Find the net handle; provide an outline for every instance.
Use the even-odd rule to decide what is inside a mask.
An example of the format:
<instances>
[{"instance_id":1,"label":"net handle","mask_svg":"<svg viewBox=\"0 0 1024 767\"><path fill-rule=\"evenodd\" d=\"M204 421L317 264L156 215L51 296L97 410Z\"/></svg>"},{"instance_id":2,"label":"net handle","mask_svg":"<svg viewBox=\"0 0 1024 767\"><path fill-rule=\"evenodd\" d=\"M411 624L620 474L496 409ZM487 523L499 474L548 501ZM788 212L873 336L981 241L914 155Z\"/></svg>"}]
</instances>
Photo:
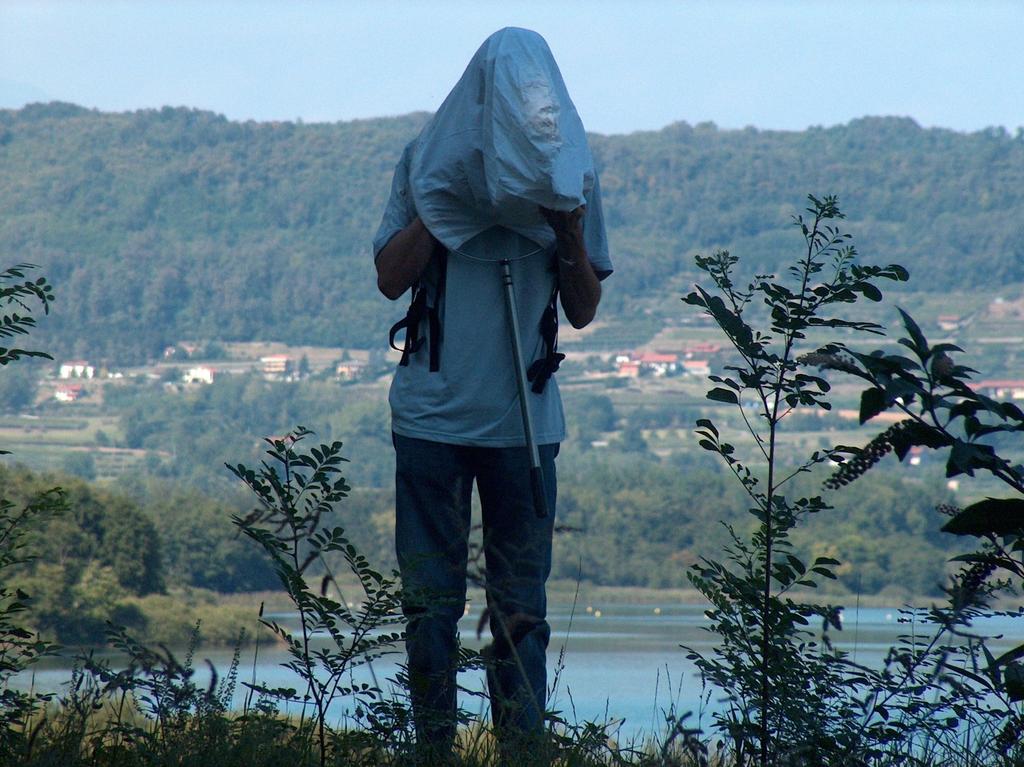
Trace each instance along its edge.
<instances>
[{"instance_id":1,"label":"net handle","mask_svg":"<svg viewBox=\"0 0 1024 767\"><path fill-rule=\"evenodd\" d=\"M539 245L536 249L525 254L512 258L483 258L469 254L457 248L448 250L450 252L473 261L484 263L499 264L503 261L513 262L527 259L545 251L547 249Z\"/></svg>"}]
</instances>

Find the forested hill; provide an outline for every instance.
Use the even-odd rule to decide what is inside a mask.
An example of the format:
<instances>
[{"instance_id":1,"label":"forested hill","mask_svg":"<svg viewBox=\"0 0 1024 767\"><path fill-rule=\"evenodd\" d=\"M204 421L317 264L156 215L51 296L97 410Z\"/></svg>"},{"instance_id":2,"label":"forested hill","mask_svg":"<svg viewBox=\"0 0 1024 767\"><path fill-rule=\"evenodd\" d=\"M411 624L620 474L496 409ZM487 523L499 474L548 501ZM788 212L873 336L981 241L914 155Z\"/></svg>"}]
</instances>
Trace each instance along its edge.
<instances>
[{"instance_id":1,"label":"forested hill","mask_svg":"<svg viewBox=\"0 0 1024 767\"><path fill-rule=\"evenodd\" d=\"M400 150L426 120L425 114L333 124L231 122L212 113L169 108L121 114L98 113L63 103L0 112L0 264L28 261L42 265L59 294L53 317L46 320L40 342L54 352L122 362L150 357L166 344L182 339L260 339L328 345L381 347L387 327L401 310L377 296L369 249ZM591 138L602 175L605 209L617 272L610 282L605 317L686 287L694 254L725 245L762 271L794 253L794 240L786 225L808 192L838 194L861 253L872 262L900 262L909 267L918 288L953 289L964 283L997 285L1024 279L1024 134L993 130L969 134L920 127L907 118L864 118L843 126L795 132L717 130L713 125L674 124L660 131Z\"/></svg>"}]
</instances>

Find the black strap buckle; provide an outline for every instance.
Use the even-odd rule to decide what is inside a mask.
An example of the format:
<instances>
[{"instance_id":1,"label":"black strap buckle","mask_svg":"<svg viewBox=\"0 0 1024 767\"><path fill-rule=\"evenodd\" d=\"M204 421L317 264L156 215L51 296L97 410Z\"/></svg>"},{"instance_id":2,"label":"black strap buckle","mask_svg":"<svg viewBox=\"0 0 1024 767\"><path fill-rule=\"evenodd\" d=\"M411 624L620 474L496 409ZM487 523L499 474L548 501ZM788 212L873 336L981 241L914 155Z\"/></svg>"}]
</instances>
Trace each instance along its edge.
<instances>
[{"instance_id":1,"label":"black strap buckle","mask_svg":"<svg viewBox=\"0 0 1024 767\"><path fill-rule=\"evenodd\" d=\"M531 390L538 394L542 393L548 380L558 369L565 356L557 351L558 318L557 313L557 285L548 304L542 315L540 323L540 331L544 347L544 356L533 362L527 372L527 379L532 382Z\"/></svg>"},{"instance_id":2,"label":"black strap buckle","mask_svg":"<svg viewBox=\"0 0 1024 767\"><path fill-rule=\"evenodd\" d=\"M414 296L406 315L392 326L389 332L389 345L392 349L403 352L399 365L404 366L409 365L409 356L421 348L425 340L418 335L420 322L426 309L426 298L424 293L421 289L417 288ZM403 346L399 348L395 342L397 334L402 330L406 331Z\"/></svg>"}]
</instances>

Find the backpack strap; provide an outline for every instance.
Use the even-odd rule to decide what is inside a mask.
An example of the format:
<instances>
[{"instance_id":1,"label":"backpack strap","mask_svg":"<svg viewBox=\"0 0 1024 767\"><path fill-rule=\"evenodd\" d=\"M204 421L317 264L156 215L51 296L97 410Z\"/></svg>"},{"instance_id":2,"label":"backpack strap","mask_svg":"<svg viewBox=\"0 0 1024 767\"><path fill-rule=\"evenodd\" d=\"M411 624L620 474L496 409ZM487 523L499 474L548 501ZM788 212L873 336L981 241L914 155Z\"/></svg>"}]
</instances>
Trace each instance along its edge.
<instances>
[{"instance_id":1,"label":"backpack strap","mask_svg":"<svg viewBox=\"0 0 1024 767\"><path fill-rule=\"evenodd\" d=\"M419 350L424 343L424 339L418 336L418 329L426 307L425 291L418 285L413 288L412 300L405 316L391 327L389 333L389 344L392 349L403 352L399 365L406 367L409 363L409 356ZM401 348L396 345L395 340L397 333L403 330L405 331L404 343Z\"/></svg>"},{"instance_id":2,"label":"backpack strap","mask_svg":"<svg viewBox=\"0 0 1024 767\"><path fill-rule=\"evenodd\" d=\"M544 356L533 362L527 372L527 379L532 382L531 390L538 394L542 393L548 380L558 369L565 356L557 351L557 338L558 326L557 303L558 288L557 284L540 320L540 331L544 348Z\"/></svg>"},{"instance_id":3,"label":"backpack strap","mask_svg":"<svg viewBox=\"0 0 1024 767\"><path fill-rule=\"evenodd\" d=\"M419 351L427 339L419 336L419 327L425 316L428 322L429 351L430 355L429 368L430 372L437 372L440 363L441 325L438 309L440 301L445 292L447 264L447 250L438 242L432 254L432 260L437 260L439 270L436 293L432 304L428 306L426 291L421 283L417 281L412 290L412 300L405 316L391 327L389 333L389 344L392 349L403 352L399 366L408 366L410 355ZM403 347L398 347L395 342L397 334L405 330Z\"/></svg>"},{"instance_id":4,"label":"backpack strap","mask_svg":"<svg viewBox=\"0 0 1024 767\"><path fill-rule=\"evenodd\" d=\"M439 272L433 304L428 307L429 345L429 372L438 372L440 363L440 348L442 340L442 325L439 315L439 306L446 289L446 280L448 252L444 246L439 243L435 247L433 257L438 263Z\"/></svg>"}]
</instances>

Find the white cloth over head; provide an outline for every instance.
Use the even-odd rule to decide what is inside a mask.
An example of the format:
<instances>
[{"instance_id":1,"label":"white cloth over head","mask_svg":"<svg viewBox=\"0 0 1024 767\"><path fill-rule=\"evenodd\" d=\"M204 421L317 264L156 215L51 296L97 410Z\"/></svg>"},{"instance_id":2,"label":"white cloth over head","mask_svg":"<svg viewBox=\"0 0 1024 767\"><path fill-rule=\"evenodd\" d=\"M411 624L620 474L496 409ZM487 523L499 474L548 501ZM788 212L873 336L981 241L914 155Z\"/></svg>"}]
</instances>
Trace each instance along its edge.
<instances>
[{"instance_id":1,"label":"white cloth over head","mask_svg":"<svg viewBox=\"0 0 1024 767\"><path fill-rule=\"evenodd\" d=\"M416 210L430 232L450 250L456 250L490 227L503 226L548 249L554 244L554 235L537 206L566 212L585 204L595 184L594 164L583 125L572 102L547 43L539 34L525 29L505 28L491 35L477 51L457 84L411 147L410 189Z\"/></svg>"}]
</instances>

